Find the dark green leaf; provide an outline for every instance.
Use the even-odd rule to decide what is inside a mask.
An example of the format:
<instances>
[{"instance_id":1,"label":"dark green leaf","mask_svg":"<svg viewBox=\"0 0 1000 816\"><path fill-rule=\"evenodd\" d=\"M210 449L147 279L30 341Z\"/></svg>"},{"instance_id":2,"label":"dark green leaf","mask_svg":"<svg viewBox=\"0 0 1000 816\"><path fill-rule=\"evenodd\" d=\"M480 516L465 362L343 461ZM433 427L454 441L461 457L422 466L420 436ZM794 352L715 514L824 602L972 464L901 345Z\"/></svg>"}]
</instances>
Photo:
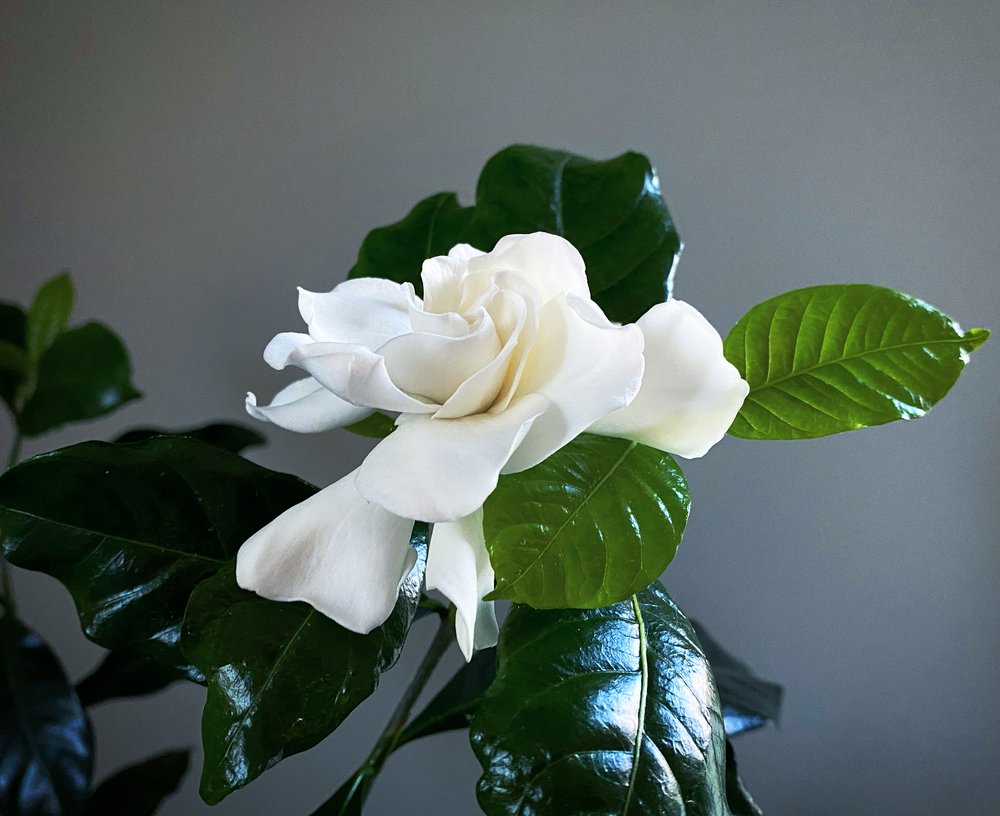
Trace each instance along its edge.
<instances>
[{"instance_id":1,"label":"dark green leaf","mask_svg":"<svg viewBox=\"0 0 1000 816\"><path fill-rule=\"evenodd\" d=\"M64 271L41 286L34 298L27 315L26 347L29 357L33 360L38 360L64 330L68 322L74 304L74 291L72 282L68 273Z\"/></svg>"},{"instance_id":2,"label":"dark green leaf","mask_svg":"<svg viewBox=\"0 0 1000 816\"><path fill-rule=\"evenodd\" d=\"M120 443L128 443L140 441L158 436L187 436L236 454L241 453L248 448L264 445L267 439L256 430L240 424L220 422L188 429L170 430L146 427L132 429L120 435L114 441Z\"/></svg>"},{"instance_id":3,"label":"dark green leaf","mask_svg":"<svg viewBox=\"0 0 1000 816\"><path fill-rule=\"evenodd\" d=\"M337 728L350 712L375 690L381 674L396 662L419 600L428 528L419 524L413 542L421 557L404 584L395 611L383 625L366 636L350 632L306 604L274 602L238 588L232 568L199 585L192 596L184 623L183 647L186 655L208 678L208 696L201 723L205 760L201 782L201 796L212 805L246 784L282 759L312 747Z\"/></svg>"},{"instance_id":4,"label":"dark green leaf","mask_svg":"<svg viewBox=\"0 0 1000 816\"><path fill-rule=\"evenodd\" d=\"M154 641L168 654L173 653L186 603L194 586L232 558L243 541L286 509L312 495L315 489L295 477L266 470L240 457L189 438L162 437L127 445L89 442L37 456L0 475L0 522L5 536L4 549L9 559L18 566L45 572L65 584L73 596L87 636L110 650Z\"/></svg>"},{"instance_id":5,"label":"dark green leaf","mask_svg":"<svg viewBox=\"0 0 1000 816\"><path fill-rule=\"evenodd\" d=\"M730 654L699 624L692 619L691 623L712 669L721 700L726 732L729 737L763 726L769 721L778 722L783 691L781 685L758 678L747 665Z\"/></svg>"},{"instance_id":6,"label":"dark green leaf","mask_svg":"<svg viewBox=\"0 0 1000 816\"><path fill-rule=\"evenodd\" d=\"M484 532L498 587L489 598L514 600L539 608L593 608L621 601L655 581L672 560L687 522L690 499L682 472L669 455L644 445L585 433L530 470L502 478L485 505Z\"/></svg>"},{"instance_id":7,"label":"dark green leaf","mask_svg":"<svg viewBox=\"0 0 1000 816\"><path fill-rule=\"evenodd\" d=\"M389 435L395 429L395 421L390 417L380 412L375 412L364 419L350 425L345 426L345 430L366 437L380 439Z\"/></svg>"},{"instance_id":8,"label":"dark green leaf","mask_svg":"<svg viewBox=\"0 0 1000 816\"><path fill-rule=\"evenodd\" d=\"M421 202L399 223L373 231L365 240L349 277L379 277L412 282L419 290L421 261L431 256L445 254L455 244L465 242L488 252L503 235L542 231L564 236L579 249L585 260L592 294L611 319L629 323L669 295L673 268L681 250L681 241L661 196L657 177L647 158L632 152L607 161L593 161L564 151L515 144L489 159L478 181L475 207L461 208L453 193L440 193Z\"/></svg>"},{"instance_id":9,"label":"dark green leaf","mask_svg":"<svg viewBox=\"0 0 1000 816\"><path fill-rule=\"evenodd\" d=\"M12 376L16 379L23 378L31 372L31 363L25 351L12 343L0 340L0 376Z\"/></svg>"},{"instance_id":10,"label":"dark green leaf","mask_svg":"<svg viewBox=\"0 0 1000 816\"><path fill-rule=\"evenodd\" d=\"M36 436L68 423L100 417L141 396L131 382L131 366L127 352L120 339L105 326L96 322L82 325L59 335L40 359L35 387L22 409L19 419L19 428L26 436Z\"/></svg>"},{"instance_id":11,"label":"dark green leaf","mask_svg":"<svg viewBox=\"0 0 1000 816\"><path fill-rule=\"evenodd\" d=\"M469 662L462 666L459 670L421 712L406 726L397 744L397 748L413 740L443 732L468 727L484 696L496 676L496 648L478 650Z\"/></svg>"},{"instance_id":12,"label":"dark green leaf","mask_svg":"<svg viewBox=\"0 0 1000 816\"><path fill-rule=\"evenodd\" d=\"M499 672L471 726L471 741L485 772L479 782L479 803L487 815L556 816L567 814L729 816L725 800L725 741L721 712L709 666L687 621L657 583L628 601L600 609L540 611L517 605L505 621L498 648Z\"/></svg>"},{"instance_id":13,"label":"dark green leaf","mask_svg":"<svg viewBox=\"0 0 1000 816\"><path fill-rule=\"evenodd\" d=\"M368 791L372 783L372 779L367 769L361 769L338 789L332 796L311 814L311 816L362 816L362 807L367 797Z\"/></svg>"},{"instance_id":14,"label":"dark green leaf","mask_svg":"<svg viewBox=\"0 0 1000 816\"><path fill-rule=\"evenodd\" d=\"M25 342L26 324L26 316L23 310L16 304L0 301L0 341L12 347L21 351L26 360ZM25 378L24 374L13 371L6 367L0 366L0 397L8 406L12 412L16 412L16 406L15 401L17 393Z\"/></svg>"},{"instance_id":15,"label":"dark green leaf","mask_svg":"<svg viewBox=\"0 0 1000 816\"><path fill-rule=\"evenodd\" d=\"M87 816L152 816L166 798L177 791L189 766L189 750L165 752L123 769L103 781L95 791L88 805Z\"/></svg>"},{"instance_id":16,"label":"dark green leaf","mask_svg":"<svg viewBox=\"0 0 1000 816\"><path fill-rule=\"evenodd\" d=\"M792 291L755 306L737 323L724 342L725 354L750 385L750 392L729 432L736 436L757 439L788 439L811 438L922 416L950 390L969 359L969 354L986 340L989 332L977 328L964 333L954 321L924 302L889 289L857 284L821 286Z\"/></svg>"},{"instance_id":17,"label":"dark green leaf","mask_svg":"<svg viewBox=\"0 0 1000 816\"><path fill-rule=\"evenodd\" d=\"M726 744L726 796L728 805L733 816L763 816L762 812L750 795L739 776L735 755L731 742L727 739Z\"/></svg>"},{"instance_id":18,"label":"dark green leaf","mask_svg":"<svg viewBox=\"0 0 1000 816\"><path fill-rule=\"evenodd\" d=\"M54 654L38 636L14 618L0 618L0 813L16 816L70 816L81 812L89 787L93 761L90 729L80 702Z\"/></svg>"},{"instance_id":19,"label":"dark green leaf","mask_svg":"<svg viewBox=\"0 0 1000 816\"><path fill-rule=\"evenodd\" d=\"M170 665L165 665L159 655L151 654L141 646L118 649L108 653L98 667L77 684L76 690L82 704L87 707L113 699L153 694L182 679L188 679L188 675L183 669Z\"/></svg>"}]
</instances>

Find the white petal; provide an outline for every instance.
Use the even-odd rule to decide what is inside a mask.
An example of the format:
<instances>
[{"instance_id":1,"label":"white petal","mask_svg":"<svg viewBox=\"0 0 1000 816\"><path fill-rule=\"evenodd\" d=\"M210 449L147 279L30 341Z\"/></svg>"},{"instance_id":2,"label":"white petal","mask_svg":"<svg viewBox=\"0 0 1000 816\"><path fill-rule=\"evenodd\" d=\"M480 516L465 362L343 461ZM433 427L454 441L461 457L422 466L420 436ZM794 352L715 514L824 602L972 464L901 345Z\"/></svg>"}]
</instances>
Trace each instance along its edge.
<instances>
[{"instance_id":1,"label":"white petal","mask_svg":"<svg viewBox=\"0 0 1000 816\"><path fill-rule=\"evenodd\" d=\"M461 293L461 283L468 271L465 259L451 255L431 257L422 263L421 276L424 296L423 305L426 312L442 314L459 311L459 304Z\"/></svg>"},{"instance_id":2,"label":"white petal","mask_svg":"<svg viewBox=\"0 0 1000 816\"><path fill-rule=\"evenodd\" d=\"M509 235L500 239L492 251L484 256L471 259L469 263L470 270L513 271L528 280L539 294L542 304L561 292L571 293L589 299L590 293L585 271L585 264L578 250L568 241L562 237L542 232L523 235Z\"/></svg>"},{"instance_id":3,"label":"white petal","mask_svg":"<svg viewBox=\"0 0 1000 816\"><path fill-rule=\"evenodd\" d=\"M643 334L635 325L618 326L610 322L593 302L565 294L552 299L543 307L538 332L518 388L518 394L539 393L552 403L546 413L535 421L525 439L504 469L504 473L518 472L539 463L608 413L628 404L638 392L643 374Z\"/></svg>"},{"instance_id":4,"label":"white petal","mask_svg":"<svg viewBox=\"0 0 1000 816\"><path fill-rule=\"evenodd\" d=\"M538 395L531 395L514 402L501 414L481 414L455 419L436 419L423 415L399 423L395 431L377 445L358 470L357 486L361 494L395 514L428 522L452 521L470 514L479 508L496 486L499 472L530 428L532 423L548 407L548 400Z\"/></svg>"},{"instance_id":5,"label":"white petal","mask_svg":"<svg viewBox=\"0 0 1000 816\"><path fill-rule=\"evenodd\" d=\"M596 433L627 438L688 458L701 457L724 436L739 410L750 388L735 368L724 358L722 341L718 333L698 311L683 301L671 300L651 308L637 323L645 336L645 372L641 389L630 405L599 420L590 430Z\"/></svg>"},{"instance_id":6,"label":"white petal","mask_svg":"<svg viewBox=\"0 0 1000 816\"><path fill-rule=\"evenodd\" d=\"M425 577L427 589L438 589L456 606L456 635L461 650L467 661L471 659L474 649L486 648L497 644L498 629L493 602L482 601L483 596L494 588L494 574L485 545L483 530L483 512L481 508L474 513L457 521L435 524L430 541Z\"/></svg>"},{"instance_id":7,"label":"white petal","mask_svg":"<svg viewBox=\"0 0 1000 816\"><path fill-rule=\"evenodd\" d=\"M382 357L365 346L342 343L315 342L307 335L290 333L276 335L265 350L265 359L273 368L282 369L288 365L295 365L304 369L322 385L347 402L366 408L413 413L432 413L441 406L427 403L408 395L392 382Z\"/></svg>"},{"instance_id":8,"label":"white petal","mask_svg":"<svg viewBox=\"0 0 1000 816\"><path fill-rule=\"evenodd\" d=\"M374 278L360 278L343 282L329 293L315 293L299 288L299 310L309 329L309 333L316 341L356 343L375 350L391 338L410 331L409 312L409 299L403 286L392 281Z\"/></svg>"},{"instance_id":9,"label":"white petal","mask_svg":"<svg viewBox=\"0 0 1000 816\"><path fill-rule=\"evenodd\" d=\"M468 244L462 243L454 246L448 253L448 257L457 259L463 261L467 261L472 258L481 256L487 253Z\"/></svg>"},{"instance_id":10,"label":"white petal","mask_svg":"<svg viewBox=\"0 0 1000 816\"><path fill-rule=\"evenodd\" d=\"M247 394L246 409L251 416L277 425L285 429L302 433L321 432L360 421L372 413L370 409L358 407L342 399L325 388L313 378L309 377L293 382L277 393L269 405L258 406L253 392Z\"/></svg>"},{"instance_id":11,"label":"white petal","mask_svg":"<svg viewBox=\"0 0 1000 816\"><path fill-rule=\"evenodd\" d=\"M352 473L285 512L249 539L237 554L237 581L240 586L274 601L305 601L352 632L368 633L386 620L395 606L400 585L415 562L417 553L409 546L412 521L395 516L359 496Z\"/></svg>"}]
</instances>

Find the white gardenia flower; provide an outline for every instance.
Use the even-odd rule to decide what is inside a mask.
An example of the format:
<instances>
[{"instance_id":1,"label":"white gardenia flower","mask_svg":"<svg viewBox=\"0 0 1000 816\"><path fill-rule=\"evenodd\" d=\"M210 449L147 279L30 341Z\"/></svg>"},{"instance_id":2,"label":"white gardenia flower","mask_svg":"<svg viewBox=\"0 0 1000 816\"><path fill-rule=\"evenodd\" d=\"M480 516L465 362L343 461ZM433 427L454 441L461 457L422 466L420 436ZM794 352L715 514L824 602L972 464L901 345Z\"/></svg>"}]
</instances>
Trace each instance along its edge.
<instances>
[{"instance_id":1,"label":"white gardenia flower","mask_svg":"<svg viewBox=\"0 0 1000 816\"><path fill-rule=\"evenodd\" d=\"M266 348L264 358L273 367L299 366L310 375L285 388L265 407L248 394L249 414L297 432L317 432L356 422L376 410L398 413L395 430L378 444L357 470L286 512L250 538L238 552L237 577L240 586L274 600L303 600L349 629L365 634L384 622L395 605L399 586L415 560L409 542L412 519L434 523L426 569L426 587L439 590L456 605L457 638L464 654L496 643L497 626L492 603L481 601L495 583L482 531L482 506L503 473L519 472L540 462L585 430L627 438L685 457L700 457L726 433L749 388L723 356L720 336L694 308L674 299L653 307L636 324L616 325L591 299L582 256L567 240L547 233L504 236L488 254L463 244L422 264L423 300L411 284L371 278L348 280L327 294L300 291L299 308L309 333L279 333Z\"/></svg>"}]
</instances>

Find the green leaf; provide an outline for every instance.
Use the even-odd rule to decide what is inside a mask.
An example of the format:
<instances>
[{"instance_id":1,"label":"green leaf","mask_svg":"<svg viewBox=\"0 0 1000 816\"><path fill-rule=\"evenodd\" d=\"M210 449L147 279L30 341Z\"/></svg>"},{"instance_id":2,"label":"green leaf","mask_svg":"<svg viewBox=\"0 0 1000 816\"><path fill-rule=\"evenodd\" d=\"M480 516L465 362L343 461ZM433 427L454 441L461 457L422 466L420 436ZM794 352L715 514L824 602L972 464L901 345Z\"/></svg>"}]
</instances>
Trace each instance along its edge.
<instances>
[{"instance_id":1,"label":"green leaf","mask_svg":"<svg viewBox=\"0 0 1000 816\"><path fill-rule=\"evenodd\" d=\"M344 429L351 432L362 436L379 439L384 438L390 434L395 428L395 423L394 419L383 413L376 411L364 419L350 425L345 426Z\"/></svg>"},{"instance_id":2,"label":"green leaf","mask_svg":"<svg viewBox=\"0 0 1000 816\"><path fill-rule=\"evenodd\" d=\"M19 428L26 436L37 436L65 424L100 417L141 396L131 382L131 366L127 352L120 339L102 324L92 322L72 329L58 336L39 361L35 387L25 404L18 419Z\"/></svg>"},{"instance_id":3,"label":"green leaf","mask_svg":"<svg viewBox=\"0 0 1000 816\"><path fill-rule=\"evenodd\" d=\"M31 363L25 351L12 343L0 340L0 376L12 376L16 379L24 378L31 370Z\"/></svg>"},{"instance_id":4,"label":"green leaf","mask_svg":"<svg viewBox=\"0 0 1000 816\"><path fill-rule=\"evenodd\" d=\"M711 672L690 625L658 584L627 601L597 610L534 610L525 606L515 607L504 624L498 649L499 672L471 726L471 742L484 771L478 786L479 803L488 816L507 814L576 814L729 816L725 800L725 741L721 712Z\"/></svg>"},{"instance_id":5,"label":"green leaf","mask_svg":"<svg viewBox=\"0 0 1000 816\"><path fill-rule=\"evenodd\" d=\"M848 284L814 287L792 291L757 305L741 318L725 340L725 357L737 367L750 386L750 392L729 433L751 439L788 439L811 438L922 416L951 389L972 353L990 334L982 328L963 332L954 321L924 302L898 292L869 285Z\"/></svg>"},{"instance_id":6,"label":"green leaf","mask_svg":"<svg viewBox=\"0 0 1000 816\"><path fill-rule=\"evenodd\" d=\"M144 427L132 429L122 434L113 441L120 443L131 443L159 436L187 436L238 455L248 448L264 445L266 441L264 436L252 428L236 423L219 422L188 429L176 430L168 430L150 427Z\"/></svg>"},{"instance_id":7,"label":"green leaf","mask_svg":"<svg viewBox=\"0 0 1000 816\"><path fill-rule=\"evenodd\" d=\"M105 779L95 791L88 805L87 816L152 816L163 802L178 789L189 766L190 754L188 750L167 751L125 768L109 778Z\"/></svg>"},{"instance_id":8,"label":"green leaf","mask_svg":"<svg viewBox=\"0 0 1000 816\"><path fill-rule=\"evenodd\" d=\"M64 271L42 285L36 294L27 314L26 349L30 358L35 361L39 360L45 351L50 348L55 340L65 329L74 304L74 288L68 272Z\"/></svg>"},{"instance_id":9,"label":"green leaf","mask_svg":"<svg viewBox=\"0 0 1000 816\"><path fill-rule=\"evenodd\" d=\"M382 277L401 282L410 281L420 290L420 270L423 259L445 253L457 243L468 243L488 252L503 235L544 231L566 237L583 254L593 297L613 321L630 322L669 296L673 269L681 250L681 241L660 193L658 177L646 157L630 152L608 161L594 161L559 150L516 144L494 155L485 166L478 181L475 207L462 208L453 193L441 193L423 200L399 223L373 231L362 244L358 260L348 277Z\"/></svg>"},{"instance_id":10,"label":"green leaf","mask_svg":"<svg viewBox=\"0 0 1000 816\"><path fill-rule=\"evenodd\" d=\"M0 476L0 525L5 536L4 551L13 564L52 575L66 585L73 597L87 636L108 649L145 644L156 644L169 656L180 660L175 648L185 607L193 588L234 557L240 544L283 511L311 495L316 490L293 476L271 472L238 456L188 438L161 437L128 445L88 442L31 458Z\"/></svg>"},{"instance_id":11,"label":"green leaf","mask_svg":"<svg viewBox=\"0 0 1000 816\"><path fill-rule=\"evenodd\" d=\"M181 668L164 664L162 656L150 653L140 645L110 651L98 666L77 684L76 690L82 704L89 707L108 700L153 694L182 679L190 679L188 673Z\"/></svg>"},{"instance_id":12,"label":"green leaf","mask_svg":"<svg viewBox=\"0 0 1000 816\"><path fill-rule=\"evenodd\" d=\"M463 665L459 670L417 716L413 718L403 731L397 744L396 749L413 740L451 730L467 728L479 707L484 696L496 676L496 648L478 650L469 662Z\"/></svg>"},{"instance_id":13,"label":"green leaf","mask_svg":"<svg viewBox=\"0 0 1000 816\"><path fill-rule=\"evenodd\" d=\"M26 315L19 305L8 302L0 301L0 342L16 351L7 350L9 355L16 358L20 350L20 360L27 361L27 354L25 349ZM0 397L13 413L17 411L16 400L18 391L26 378L26 372L13 370L8 366L0 366Z\"/></svg>"},{"instance_id":14,"label":"green leaf","mask_svg":"<svg viewBox=\"0 0 1000 816\"><path fill-rule=\"evenodd\" d=\"M731 742L727 738L726 745L726 796L728 805L733 816L763 816L762 812L750 795L739 776L735 755Z\"/></svg>"},{"instance_id":15,"label":"green leaf","mask_svg":"<svg viewBox=\"0 0 1000 816\"><path fill-rule=\"evenodd\" d=\"M779 717L783 690L780 685L758 678L746 664L729 654L702 626L692 619L692 625L704 652L711 666L720 697L727 736L732 737L749 730L761 727L769 721L776 722Z\"/></svg>"},{"instance_id":16,"label":"green leaf","mask_svg":"<svg viewBox=\"0 0 1000 816\"><path fill-rule=\"evenodd\" d=\"M39 636L12 617L0 618L0 813L22 816L72 815L81 813L89 788L93 761L91 732L82 707L57 658Z\"/></svg>"},{"instance_id":17,"label":"green leaf","mask_svg":"<svg viewBox=\"0 0 1000 816\"><path fill-rule=\"evenodd\" d=\"M655 581L674 557L688 517L690 499L682 471L669 455L646 446L614 438L583 434L534 468L501 479L498 487L485 503L484 530L497 585L490 599L508 599L540 608L594 608L621 601Z\"/></svg>"},{"instance_id":18,"label":"green leaf","mask_svg":"<svg viewBox=\"0 0 1000 816\"><path fill-rule=\"evenodd\" d=\"M373 781L369 769L363 767L349 779L325 802L309 816L362 816L362 807L367 797L369 789Z\"/></svg>"},{"instance_id":19,"label":"green leaf","mask_svg":"<svg viewBox=\"0 0 1000 816\"><path fill-rule=\"evenodd\" d=\"M381 674L396 663L419 600L427 533L426 525L418 525L412 542L420 554L417 564L404 582L399 602L387 622L366 636L350 632L306 604L273 602L237 587L233 569L225 570L195 589L186 614L182 645L187 658L208 677L208 696L201 722L205 759L201 781L201 796L211 805L244 786L280 760L310 748L334 731L353 709L375 690Z\"/></svg>"}]
</instances>

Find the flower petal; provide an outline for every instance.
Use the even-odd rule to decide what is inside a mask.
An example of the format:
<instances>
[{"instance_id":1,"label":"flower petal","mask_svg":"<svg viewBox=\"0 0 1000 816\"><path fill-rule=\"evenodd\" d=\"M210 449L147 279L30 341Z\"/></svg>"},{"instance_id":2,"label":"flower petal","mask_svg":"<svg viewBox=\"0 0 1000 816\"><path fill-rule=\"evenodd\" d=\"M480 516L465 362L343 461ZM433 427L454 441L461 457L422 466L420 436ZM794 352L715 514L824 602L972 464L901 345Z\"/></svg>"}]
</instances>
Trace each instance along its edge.
<instances>
[{"instance_id":1,"label":"flower petal","mask_svg":"<svg viewBox=\"0 0 1000 816\"><path fill-rule=\"evenodd\" d=\"M275 424L287 430L304 433L321 432L360 421L372 413L371 409L358 407L344 400L325 388L313 378L309 377L292 383L277 393L269 405L258 406L255 395L251 392L247 394L246 405L247 412L255 418Z\"/></svg>"},{"instance_id":2,"label":"flower petal","mask_svg":"<svg viewBox=\"0 0 1000 816\"><path fill-rule=\"evenodd\" d=\"M548 400L538 395L530 395L514 402L501 414L481 414L455 419L437 419L423 415L398 423L396 430L377 445L358 470L357 484L359 493L395 514L428 522L454 521L476 511L497 485L499 472L535 421L548 407Z\"/></svg>"},{"instance_id":3,"label":"flower petal","mask_svg":"<svg viewBox=\"0 0 1000 816\"><path fill-rule=\"evenodd\" d=\"M392 338L410 331L409 310L411 304L404 287L392 281L375 278L361 278L345 281L327 293L315 293L299 288L299 310L309 329L309 334L317 341L361 344L371 349L377 348Z\"/></svg>"},{"instance_id":4,"label":"flower petal","mask_svg":"<svg viewBox=\"0 0 1000 816\"><path fill-rule=\"evenodd\" d=\"M538 293L543 304L561 292L573 293L589 300L590 294L583 259L578 250L567 240L559 236L543 232L527 234L512 234L501 238L489 254L469 260L469 270L512 271L527 279Z\"/></svg>"},{"instance_id":5,"label":"flower petal","mask_svg":"<svg viewBox=\"0 0 1000 816\"><path fill-rule=\"evenodd\" d=\"M467 661L471 659L474 650L497 645L498 629L493 602L482 601L483 596L494 589L494 574L485 544L483 529L483 512L481 508L474 513L457 521L441 523L434 526L430 542L425 576L427 589L439 589L456 607L456 636L461 650Z\"/></svg>"},{"instance_id":6,"label":"flower petal","mask_svg":"<svg viewBox=\"0 0 1000 816\"><path fill-rule=\"evenodd\" d=\"M725 435L750 389L736 369L725 359L720 335L696 309L682 301L671 300L651 308L637 323L645 337L645 372L640 392L629 405L599 420L589 429L596 433L626 438L688 458L700 457Z\"/></svg>"},{"instance_id":7,"label":"flower petal","mask_svg":"<svg viewBox=\"0 0 1000 816\"><path fill-rule=\"evenodd\" d=\"M381 625L391 613L396 603L400 585L416 561L416 553L409 545L413 521L395 516L357 494L353 472L285 512L250 538L237 554L237 581L240 586L272 600L306 602L347 629L364 634Z\"/></svg>"},{"instance_id":8,"label":"flower petal","mask_svg":"<svg viewBox=\"0 0 1000 816\"><path fill-rule=\"evenodd\" d=\"M593 302L562 293L543 306L538 332L517 390L519 394L535 393L544 395L551 403L549 409L535 421L525 439L504 468L503 473L512 473L527 469L542 461L606 414L628 404L638 392L643 374L643 334L635 325L619 326L610 322Z\"/></svg>"}]
</instances>

